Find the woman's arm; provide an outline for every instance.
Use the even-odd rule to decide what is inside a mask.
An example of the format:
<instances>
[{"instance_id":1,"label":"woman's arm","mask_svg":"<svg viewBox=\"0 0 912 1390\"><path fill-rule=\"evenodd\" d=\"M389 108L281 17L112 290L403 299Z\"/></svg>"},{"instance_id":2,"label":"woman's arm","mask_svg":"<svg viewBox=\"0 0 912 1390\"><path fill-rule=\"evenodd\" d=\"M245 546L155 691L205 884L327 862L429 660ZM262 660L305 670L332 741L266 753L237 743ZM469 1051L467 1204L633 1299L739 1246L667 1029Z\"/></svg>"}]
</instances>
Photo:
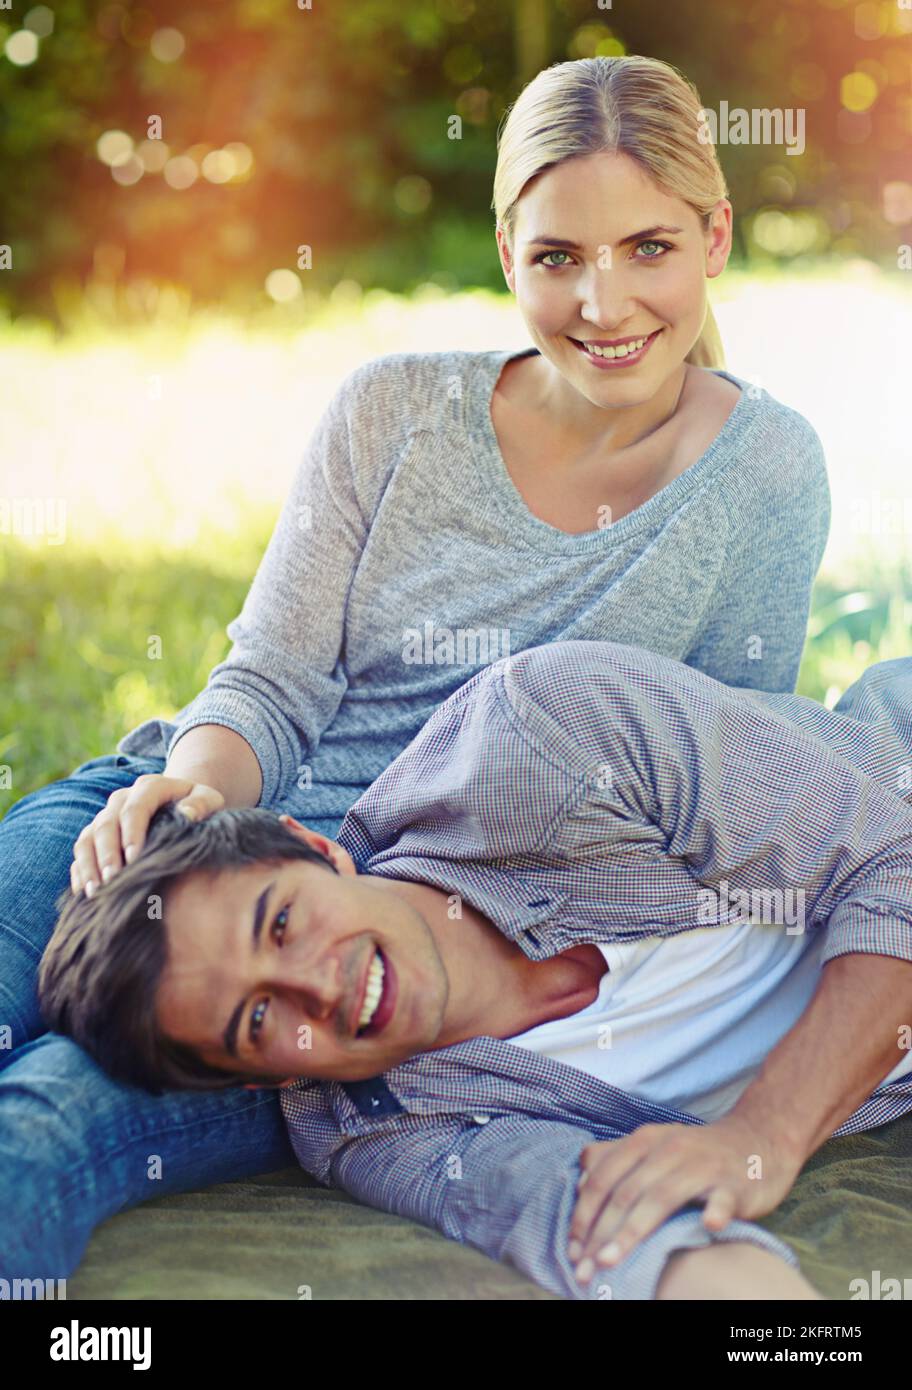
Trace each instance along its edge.
<instances>
[{"instance_id":1,"label":"woman's arm","mask_svg":"<svg viewBox=\"0 0 912 1390\"><path fill-rule=\"evenodd\" d=\"M386 357L359 366L344 379L318 422L239 615L226 628L233 645L227 657L211 671L206 687L178 716L166 750L167 770L192 768L197 780L221 788L220 777L229 779L229 804L274 803L300 775L300 768L336 714L348 684L342 654L347 600L400 435L409 427L399 404L398 419L384 387L391 373ZM210 729L204 745L197 737L187 750L180 746L199 727ZM251 749L261 782L254 796L256 777L245 748ZM231 766L221 771L218 752L228 750ZM218 750L213 742L212 726L222 727Z\"/></svg>"},{"instance_id":2,"label":"woman's arm","mask_svg":"<svg viewBox=\"0 0 912 1390\"><path fill-rule=\"evenodd\" d=\"M812 591L827 543L831 517L831 498L823 449L813 427L795 411L784 412L790 431L781 438L765 438L755 446L768 459L764 468L746 459L723 480L723 496L729 521L728 536L707 536L707 543L724 546L724 557L715 591L695 641L684 660L686 664L731 686L786 693L794 693L805 644Z\"/></svg>"},{"instance_id":3,"label":"woman's arm","mask_svg":"<svg viewBox=\"0 0 912 1390\"><path fill-rule=\"evenodd\" d=\"M221 793L226 807L251 807L259 803L262 787L262 776L259 761L249 742L233 730L216 724L203 724L192 727L175 745L162 775L187 780L214 788Z\"/></svg>"}]
</instances>

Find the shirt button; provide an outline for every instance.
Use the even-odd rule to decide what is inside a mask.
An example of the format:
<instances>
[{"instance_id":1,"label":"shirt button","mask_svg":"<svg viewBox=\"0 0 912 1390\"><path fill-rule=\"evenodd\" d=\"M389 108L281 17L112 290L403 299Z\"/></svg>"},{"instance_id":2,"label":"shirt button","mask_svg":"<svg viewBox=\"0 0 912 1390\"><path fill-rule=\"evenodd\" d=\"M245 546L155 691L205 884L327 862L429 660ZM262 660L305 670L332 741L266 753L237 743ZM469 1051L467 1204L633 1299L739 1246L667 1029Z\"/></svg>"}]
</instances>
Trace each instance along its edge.
<instances>
[{"instance_id":1,"label":"shirt button","mask_svg":"<svg viewBox=\"0 0 912 1390\"><path fill-rule=\"evenodd\" d=\"M480 1125L488 1123L490 1119L490 1116L485 1114L476 1114L472 1116L474 1122Z\"/></svg>"}]
</instances>

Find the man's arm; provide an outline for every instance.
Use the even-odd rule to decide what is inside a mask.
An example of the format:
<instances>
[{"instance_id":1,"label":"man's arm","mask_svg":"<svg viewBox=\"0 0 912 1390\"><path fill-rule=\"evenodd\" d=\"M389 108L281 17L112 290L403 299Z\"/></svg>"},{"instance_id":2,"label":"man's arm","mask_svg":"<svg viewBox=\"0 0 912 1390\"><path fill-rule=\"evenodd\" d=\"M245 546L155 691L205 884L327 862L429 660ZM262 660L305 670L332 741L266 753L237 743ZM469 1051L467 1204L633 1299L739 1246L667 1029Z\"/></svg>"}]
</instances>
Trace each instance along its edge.
<instances>
[{"instance_id":1,"label":"man's arm","mask_svg":"<svg viewBox=\"0 0 912 1390\"><path fill-rule=\"evenodd\" d=\"M595 1140L592 1132L580 1126L516 1112L472 1116L458 1111L429 1115L401 1112L383 1120L364 1120L338 1086L300 1080L279 1089L282 1112L298 1162L324 1185L335 1185L366 1205L412 1219L513 1266L552 1293L575 1299L647 1299L679 1296L685 1269L694 1289L699 1285L693 1259L668 1261L673 1252L705 1252L730 1242L735 1260L738 1250L763 1252L776 1259L784 1297L797 1297L798 1259L789 1246L754 1223L734 1221L719 1234L706 1229L696 1209L678 1212L607 1276L601 1270L583 1286L578 1282L567 1254L567 1237L581 1171L580 1153ZM704 1270L707 1290L717 1275L717 1263L711 1259ZM666 1292L659 1292L659 1282L667 1272ZM745 1274L756 1262L745 1261Z\"/></svg>"},{"instance_id":2,"label":"man's arm","mask_svg":"<svg viewBox=\"0 0 912 1390\"><path fill-rule=\"evenodd\" d=\"M415 1117L343 1142L331 1161L332 1181L359 1200L435 1228L450 1238L475 1247L492 1258L512 1265L544 1288L567 1299L640 1300L682 1296L680 1272L660 1295L659 1288L670 1255L728 1243L742 1251L748 1245L778 1258L781 1297L811 1297L799 1287L797 1256L785 1243L753 1223L734 1219L723 1232L709 1232L694 1209L676 1213L611 1271L597 1270L583 1286L577 1280L567 1253L568 1232L580 1172L579 1153L594 1136L579 1127L524 1115L492 1115L486 1124L474 1124L468 1116ZM702 1277L700 1265L691 1259L686 1265L696 1289ZM714 1278L714 1261L706 1271L707 1282Z\"/></svg>"},{"instance_id":3,"label":"man's arm","mask_svg":"<svg viewBox=\"0 0 912 1390\"><path fill-rule=\"evenodd\" d=\"M731 1112L793 1151L799 1168L870 1095L905 1055L912 1026L912 962L874 954L846 954L827 962L816 991L804 1014L768 1056L756 1077Z\"/></svg>"},{"instance_id":4,"label":"man's arm","mask_svg":"<svg viewBox=\"0 0 912 1390\"><path fill-rule=\"evenodd\" d=\"M594 1270L614 1267L686 1202L705 1201L703 1221L707 1229L722 1230L733 1218L754 1219L775 1209L790 1190L807 1158L850 1116L900 1060L912 1020L912 964L885 956L845 955L830 962L805 1013L768 1056L759 1073L730 1112L706 1126L644 1126L622 1141L594 1145L583 1158L584 1174L570 1226L567 1249L584 1284Z\"/></svg>"}]
</instances>

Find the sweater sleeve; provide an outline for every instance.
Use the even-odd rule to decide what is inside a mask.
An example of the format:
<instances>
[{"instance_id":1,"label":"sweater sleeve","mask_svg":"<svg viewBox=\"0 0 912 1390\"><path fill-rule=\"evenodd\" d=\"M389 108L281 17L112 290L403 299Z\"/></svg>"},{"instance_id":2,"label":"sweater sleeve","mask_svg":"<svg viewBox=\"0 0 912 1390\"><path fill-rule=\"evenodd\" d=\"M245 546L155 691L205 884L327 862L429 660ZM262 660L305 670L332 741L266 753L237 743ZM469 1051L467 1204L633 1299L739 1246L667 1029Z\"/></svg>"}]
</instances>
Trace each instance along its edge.
<instances>
[{"instance_id":1,"label":"sweater sleeve","mask_svg":"<svg viewBox=\"0 0 912 1390\"><path fill-rule=\"evenodd\" d=\"M369 467L368 451L354 433L370 404L370 388L377 375L379 359L356 368L342 381L316 426L239 615L226 628L233 645L227 657L211 671L205 689L176 715L174 724L152 720L166 758L189 729L204 724L223 725L245 738L258 758L263 778L260 805L275 801L299 774L302 761L312 752L335 715L347 685L342 653L346 602L370 526L370 484L363 476ZM139 727L117 746L122 752L149 748L149 726Z\"/></svg>"},{"instance_id":2,"label":"sweater sleeve","mask_svg":"<svg viewBox=\"0 0 912 1390\"><path fill-rule=\"evenodd\" d=\"M766 421L728 479L723 497L729 521L725 560L713 598L695 644L684 659L685 663L729 685L783 693L795 691L805 642L813 586L827 544L831 517L831 497L823 448L815 431L799 413L781 406L771 420ZM718 543L718 538L708 537L708 544Z\"/></svg>"}]
</instances>

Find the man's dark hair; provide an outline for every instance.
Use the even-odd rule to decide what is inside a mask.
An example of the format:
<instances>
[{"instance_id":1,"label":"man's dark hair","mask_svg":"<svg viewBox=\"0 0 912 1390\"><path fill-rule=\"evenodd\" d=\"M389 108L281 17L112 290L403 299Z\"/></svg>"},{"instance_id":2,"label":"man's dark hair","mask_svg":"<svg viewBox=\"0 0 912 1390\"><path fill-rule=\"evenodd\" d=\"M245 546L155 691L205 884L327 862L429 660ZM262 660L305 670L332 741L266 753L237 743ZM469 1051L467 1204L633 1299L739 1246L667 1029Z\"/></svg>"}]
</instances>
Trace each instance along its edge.
<instances>
[{"instance_id":1,"label":"man's dark hair","mask_svg":"<svg viewBox=\"0 0 912 1390\"><path fill-rule=\"evenodd\" d=\"M133 863L123 867L89 899L67 888L56 901L59 918L41 961L38 979L39 1006L49 1029L73 1038L114 1078L161 1095L165 1089L204 1090L220 1089L257 1080L268 1086L284 1079L226 1070L206 1063L196 1049L165 1037L156 1020L156 995L167 958L166 908L169 892L185 874L200 873L210 876L256 863L279 864L290 859L317 862L337 873L334 864L280 823L277 813L261 808L225 809L195 823L168 803L152 816L144 845Z\"/></svg>"}]
</instances>

